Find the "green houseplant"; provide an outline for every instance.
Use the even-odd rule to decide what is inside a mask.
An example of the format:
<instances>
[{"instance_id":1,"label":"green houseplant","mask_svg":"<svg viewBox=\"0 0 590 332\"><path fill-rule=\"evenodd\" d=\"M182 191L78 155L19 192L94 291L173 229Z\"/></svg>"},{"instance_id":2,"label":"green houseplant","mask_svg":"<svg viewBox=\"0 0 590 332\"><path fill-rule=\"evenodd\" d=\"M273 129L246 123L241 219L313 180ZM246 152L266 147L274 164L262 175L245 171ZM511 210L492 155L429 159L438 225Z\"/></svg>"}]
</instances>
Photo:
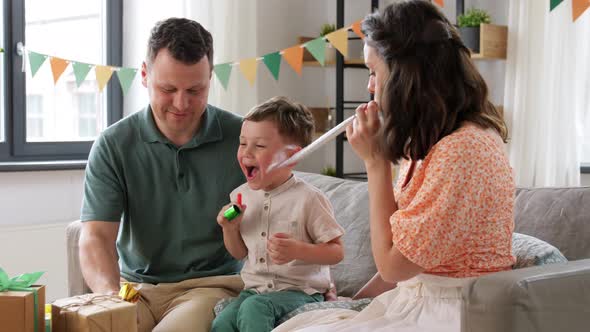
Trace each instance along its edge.
<instances>
[{"instance_id":1,"label":"green houseplant","mask_svg":"<svg viewBox=\"0 0 590 332\"><path fill-rule=\"evenodd\" d=\"M335 31L336 29L336 28L335 24L332 24L326 23L321 26L320 35L321 36L323 37L330 33Z\"/></svg>"},{"instance_id":2,"label":"green houseplant","mask_svg":"<svg viewBox=\"0 0 590 332\"><path fill-rule=\"evenodd\" d=\"M329 176L336 177L336 169L333 167L331 166L327 166L322 169L321 174L324 175Z\"/></svg>"},{"instance_id":3,"label":"green houseplant","mask_svg":"<svg viewBox=\"0 0 590 332\"><path fill-rule=\"evenodd\" d=\"M335 62L336 56L336 52L335 48L333 48L331 44L328 43L326 50L325 57L325 61L328 63ZM323 37L332 32L336 31L336 25L334 24L326 23L321 25L320 32L320 36Z\"/></svg>"},{"instance_id":4,"label":"green houseplant","mask_svg":"<svg viewBox=\"0 0 590 332\"><path fill-rule=\"evenodd\" d=\"M473 8L468 10L464 14L457 16L457 22L462 39L466 46L471 49L474 53L478 53L480 50L480 24L487 24L491 23L491 18L488 12L482 10Z\"/></svg>"}]
</instances>

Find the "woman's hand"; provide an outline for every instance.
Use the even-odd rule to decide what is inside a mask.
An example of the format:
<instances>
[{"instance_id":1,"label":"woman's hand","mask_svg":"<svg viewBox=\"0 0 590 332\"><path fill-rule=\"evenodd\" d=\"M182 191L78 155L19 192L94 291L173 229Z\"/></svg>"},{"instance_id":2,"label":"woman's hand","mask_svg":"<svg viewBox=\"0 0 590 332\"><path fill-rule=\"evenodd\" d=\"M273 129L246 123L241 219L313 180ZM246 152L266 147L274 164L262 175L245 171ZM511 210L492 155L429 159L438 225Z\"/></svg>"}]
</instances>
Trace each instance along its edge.
<instances>
[{"instance_id":1,"label":"woman's hand","mask_svg":"<svg viewBox=\"0 0 590 332\"><path fill-rule=\"evenodd\" d=\"M346 130L347 138L354 151L366 164L370 164L376 161L383 161L384 158L380 149L380 139L378 134L381 124L379 117L379 107L376 102L372 101L367 104L360 105L356 110L356 118L352 124L348 126Z\"/></svg>"}]
</instances>

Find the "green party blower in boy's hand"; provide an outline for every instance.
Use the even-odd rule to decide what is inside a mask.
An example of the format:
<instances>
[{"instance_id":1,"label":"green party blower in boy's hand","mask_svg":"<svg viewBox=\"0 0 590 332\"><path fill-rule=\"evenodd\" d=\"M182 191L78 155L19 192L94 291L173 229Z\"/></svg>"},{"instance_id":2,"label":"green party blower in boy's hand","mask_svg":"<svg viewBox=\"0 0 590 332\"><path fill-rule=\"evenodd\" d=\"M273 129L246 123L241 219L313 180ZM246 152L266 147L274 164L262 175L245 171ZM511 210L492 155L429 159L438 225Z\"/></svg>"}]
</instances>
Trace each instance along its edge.
<instances>
[{"instance_id":1,"label":"green party blower in boy's hand","mask_svg":"<svg viewBox=\"0 0 590 332\"><path fill-rule=\"evenodd\" d=\"M234 204L224 212L224 217L229 221L233 220L234 218L238 216L241 212L240 206L242 205L242 197L241 193L237 193L237 204L239 205Z\"/></svg>"}]
</instances>

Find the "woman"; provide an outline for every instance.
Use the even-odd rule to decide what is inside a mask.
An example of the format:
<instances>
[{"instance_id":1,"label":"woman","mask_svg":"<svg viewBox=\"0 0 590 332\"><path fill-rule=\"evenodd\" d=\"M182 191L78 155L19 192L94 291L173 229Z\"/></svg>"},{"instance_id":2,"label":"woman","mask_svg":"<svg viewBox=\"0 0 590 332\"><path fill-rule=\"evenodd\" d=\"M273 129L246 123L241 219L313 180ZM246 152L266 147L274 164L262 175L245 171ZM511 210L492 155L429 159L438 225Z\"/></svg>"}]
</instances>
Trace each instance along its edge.
<instances>
[{"instance_id":1,"label":"woman","mask_svg":"<svg viewBox=\"0 0 590 332\"><path fill-rule=\"evenodd\" d=\"M513 197L515 188L509 163L504 153L503 141L507 139L507 130L500 114L489 101L486 84L476 69L456 30L438 9L428 1L413 0L394 4L377 13L368 16L362 24L366 37L364 53L366 64L370 71L368 90L374 94L374 100L356 110L357 122L347 128L347 137L355 153L364 160L368 177L372 250L378 273L355 297L378 296L360 313L338 310L327 310L300 315L280 326L278 331L295 330L307 326L306 331L460 331L461 288L468 279L485 274L510 269L515 260L511 253L511 240L513 229ZM400 173L395 189L390 185L392 163L400 163ZM379 121L378 111L383 114L383 122Z\"/></svg>"}]
</instances>

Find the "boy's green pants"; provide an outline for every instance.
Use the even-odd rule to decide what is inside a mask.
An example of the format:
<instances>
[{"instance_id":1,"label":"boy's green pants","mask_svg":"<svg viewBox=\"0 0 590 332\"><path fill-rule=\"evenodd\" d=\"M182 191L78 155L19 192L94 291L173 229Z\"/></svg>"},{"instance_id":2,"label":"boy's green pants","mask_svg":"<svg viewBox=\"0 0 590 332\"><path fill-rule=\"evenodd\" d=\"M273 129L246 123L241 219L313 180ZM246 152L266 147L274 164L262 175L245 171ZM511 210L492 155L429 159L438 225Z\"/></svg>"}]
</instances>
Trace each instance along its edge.
<instances>
[{"instance_id":1,"label":"boy's green pants","mask_svg":"<svg viewBox=\"0 0 590 332\"><path fill-rule=\"evenodd\" d=\"M259 294L252 290L245 290L240 293L238 298L229 304L215 319L212 324L211 332L229 332L233 331L248 332L263 332L270 331L274 328L277 321L283 316L293 310L307 303L320 302L324 300L323 295L318 293L312 295L308 295L301 291L289 290Z\"/></svg>"}]
</instances>

